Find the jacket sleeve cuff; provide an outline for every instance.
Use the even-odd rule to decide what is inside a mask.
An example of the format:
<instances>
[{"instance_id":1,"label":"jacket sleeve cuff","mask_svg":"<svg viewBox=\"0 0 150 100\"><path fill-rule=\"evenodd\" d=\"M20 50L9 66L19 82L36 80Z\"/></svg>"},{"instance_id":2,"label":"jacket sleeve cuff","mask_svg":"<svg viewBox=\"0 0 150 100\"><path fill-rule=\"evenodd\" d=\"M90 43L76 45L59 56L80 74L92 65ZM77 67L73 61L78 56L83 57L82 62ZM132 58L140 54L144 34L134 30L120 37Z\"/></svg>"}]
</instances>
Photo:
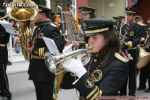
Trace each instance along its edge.
<instances>
[{"instance_id":1,"label":"jacket sleeve cuff","mask_svg":"<svg viewBox=\"0 0 150 100\"><path fill-rule=\"evenodd\" d=\"M88 73L85 73L82 77L78 79L76 83L74 82L75 87L80 93L83 97L89 100L94 100L94 98L95 98L102 95L102 91L100 90L98 86L95 85L95 84Z\"/></svg>"}]
</instances>

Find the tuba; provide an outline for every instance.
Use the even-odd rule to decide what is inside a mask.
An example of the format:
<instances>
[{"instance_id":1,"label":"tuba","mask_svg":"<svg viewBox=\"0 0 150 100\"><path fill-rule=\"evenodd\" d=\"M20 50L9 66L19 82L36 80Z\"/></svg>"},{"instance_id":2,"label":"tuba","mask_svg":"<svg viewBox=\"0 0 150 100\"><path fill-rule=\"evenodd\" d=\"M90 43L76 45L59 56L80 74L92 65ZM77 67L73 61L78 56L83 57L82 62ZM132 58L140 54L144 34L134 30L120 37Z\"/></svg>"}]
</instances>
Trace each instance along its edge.
<instances>
[{"instance_id":1,"label":"tuba","mask_svg":"<svg viewBox=\"0 0 150 100\"><path fill-rule=\"evenodd\" d=\"M30 0L13 0L9 5L5 5L7 6L7 15L11 18L19 22L19 32L20 42L22 50L22 54L23 54L25 59L28 60L30 59L30 54L25 50L24 50L23 46L30 47L32 46L32 36L33 28L31 28L31 19L32 21L37 14L38 12L38 7L35 3Z\"/></svg>"},{"instance_id":2,"label":"tuba","mask_svg":"<svg viewBox=\"0 0 150 100\"><path fill-rule=\"evenodd\" d=\"M49 52L45 53L45 62L48 69L52 72L57 75L63 72L64 70L62 66L62 63L67 60L74 58L81 59L81 63L82 61L83 65L86 65L90 60L90 52L86 49L80 49L73 51L66 54L64 54L57 56L53 56L49 53L47 53Z\"/></svg>"},{"instance_id":3,"label":"tuba","mask_svg":"<svg viewBox=\"0 0 150 100\"><path fill-rule=\"evenodd\" d=\"M33 19L37 14L38 12L38 7L33 1L29 0L13 0L10 4L9 6L8 4L7 11L8 16L17 21L25 21Z\"/></svg>"}]
</instances>

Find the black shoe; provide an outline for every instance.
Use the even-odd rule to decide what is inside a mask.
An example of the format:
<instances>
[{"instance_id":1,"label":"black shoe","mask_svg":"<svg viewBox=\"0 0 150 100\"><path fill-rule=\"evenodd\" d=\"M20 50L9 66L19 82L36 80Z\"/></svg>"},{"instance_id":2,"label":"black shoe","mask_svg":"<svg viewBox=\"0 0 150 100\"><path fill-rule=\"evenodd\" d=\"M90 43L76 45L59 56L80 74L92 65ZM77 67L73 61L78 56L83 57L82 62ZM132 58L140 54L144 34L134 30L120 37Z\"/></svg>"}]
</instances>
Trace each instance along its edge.
<instances>
[{"instance_id":1,"label":"black shoe","mask_svg":"<svg viewBox=\"0 0 150 100\"><path fill-rule=\"evenodd\" d=\"M129 94L129 96L137 96L134 94Z\"/></svg>"},{"instance_id":2,"label":"black shoe","mask_svg":"<svg viewBox=\"0 0 150 100\"><path fill-rule=\"evenodd\" d=\"M145 90L145 87L140 87L138 88L136 89L138 90Z\"/></svg>"},{"instance_id":3,"label":"black shoe","mask_svg":"<svg viewBox=\"0 0 150 100\"><path fill-rule=\"evenodd\" d=\"M13 64L9 61L8 60L7 65L11 65Z\"/></svg>"},{"instance_id":4,"label":"black shoe","mask_svg":"<svg viewBox=\"0 0 150 100\"><path fill-rule=\"evenodd\" d=\"M150 88L149 88L145 90L146 93L150 93Z\"/></svg>"},{"instance_id":5,"label":"black shoe","mask_svg":"<svg viewBox=\"0 0 150 100\"><path fill-rule=\"evenodd\" d=\"M124 93L117 94L120 96L126 96L126 93L122 94Z\"/></svg>"},{"instance_id":6,"label":"black shoe","mask_svg":"<svg viewBox=\"0 0 150 100\"><path fill-rule=\"evenodd\" d=\"M11 100L11 97L9 97L5 96L7 97L2 97L2 100Z\"/></svg>"}]
</instances>

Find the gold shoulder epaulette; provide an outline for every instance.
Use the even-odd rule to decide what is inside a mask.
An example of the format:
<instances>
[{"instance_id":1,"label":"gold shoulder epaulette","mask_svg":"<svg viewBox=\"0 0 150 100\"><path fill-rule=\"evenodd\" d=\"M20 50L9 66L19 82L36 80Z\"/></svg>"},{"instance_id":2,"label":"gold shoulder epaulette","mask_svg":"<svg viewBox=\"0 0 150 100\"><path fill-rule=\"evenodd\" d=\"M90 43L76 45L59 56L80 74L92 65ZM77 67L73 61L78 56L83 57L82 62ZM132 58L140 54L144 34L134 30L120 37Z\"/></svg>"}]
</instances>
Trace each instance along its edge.
<instances>
[{"instance_id":1,"label":"gold shoulder epaulette","mask_svg":"<svg viewBox=\"0 0 150 100\"><path fill-rule=\"evenodd\" d=\"M115 57L124 62L128 62L129 61L128 58L126 58L122 56L118 53L116 51L115 56Z\"/></svg>"}]
</instances>

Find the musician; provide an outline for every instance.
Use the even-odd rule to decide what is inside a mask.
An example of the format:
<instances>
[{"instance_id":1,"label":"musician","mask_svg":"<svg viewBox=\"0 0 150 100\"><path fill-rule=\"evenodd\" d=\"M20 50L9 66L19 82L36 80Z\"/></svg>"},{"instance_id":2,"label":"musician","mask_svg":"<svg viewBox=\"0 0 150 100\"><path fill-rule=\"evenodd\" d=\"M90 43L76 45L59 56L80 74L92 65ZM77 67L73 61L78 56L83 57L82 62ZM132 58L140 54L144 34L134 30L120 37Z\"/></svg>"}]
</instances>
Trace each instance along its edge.
<instances>
[{"instance_id":1,"label":"musician","mask_svg":"<svg viewBox=\"0 0 150 100\"><path fill-rule=\"evenodd\" d=\"M139 74L143 74L143 77L140 77L140 81L139 86L144 86L144 88L142 87L138 87L141 89L145 89L146 94L147 93L150 93L150 61L145 67L141 69L141 73ZM145 46L143 48L148 52L150 52L150 36L147 37L149 38L147 38ZM148 80L148 85L146 89L146 83ZM150 34L150 33L149 32L149 34ZM141 84L140 85L140 83L141 83Z\"/></svg>"},{"instance_id":2,"label":"musician","mask_svg":"<svg viewBox=\"0 0 150 100\"><path fill-rule=\"evenodd\" d=\"M148 35L150 35L150 18L149 18L146 23Z\"/></svg>"},{"instance_id":3,"label":"musician","mask_svg":"<svg viewBox=\"0 0 150 100\"><path fill-rule=\"evenodd\" d=\"M121 22L121 18L119 17L113 17L114 21L115 19L116 24L115 28L115 32L118 37L120 36L120 32Z\"/></svg>"},{"instance_id":4,"label":"musician","mask_svg":"<svg viewBox=\"0 0 150 100\"><path fill-rule=\"evenodd\" d=\"M147 73L148 69L146 65L145 67L140 69L139 72L140 72L139 77L139 88L138 86L137 90L142 90L146 89ZM147 28L146 25L147 24L144 24L142 16L136 15L134 18L136 23L143 26ZM144 47L144 44L143 45Z\"/></svg>"},{"instance_id":5,"label":"musician","mask_svg":"<svg viewBox=\"0 0 150 100\"><path fill-rule=\"evenodd\" d=\"M127 24L124 25L121 30L121 33L124 38L124 40L122 44L122 49L126 51L127 50L129 54L128 54L130 59L129 64L129 73L128 77L129 76L125 83L120 92L120 95L127 95L127 94L126 91L127 93L126 87L127 89L127 82L128 84L129 91L128 95L133 96L135 95L136 89L136 72L137 74L136 65L138 57L139 54L138 49L137 47L143 43L144 43L146 36L146 29L145 27L138 24L134 22L134 17L136 14L136 10L132 7L128 7L125 10L126 15L127 13Z\"/></svg>"},{"instance_id":6,"label":"musician","mask_svg":"<svg viewBox=\"0 0 150 100\"><path fill-rule=\"evenodd\" d=\"M83 29L85 33L85 40L92 48L90 49L91 55L91 60L84 68L81 62L81 60L72 58L63 63L64 69L73 73L79 78L73 83L75 87L79 92L81 97L79 98L82 100L82 99L87 100L93 100L97 98L102 95L103 96L116 96L126 78L127 78L128 72L128 67L127 62L128 60L123 56L118 53L120 48L120 43L117 37L114 32L114 27L113 27L115 22L110 19L103 17L99 18L95 18L86 20L83 20L81 25L83 26Z\"/></svg>"},{"instance_id":7,"label":"musician","mask_svg":"<svg viewBox=\"0 0 150 100\"><path fill-rule=\"evenodd\" d=\"M46 66L44 58L45 51L46 53L48 50L44 41L42 37L44 37L43 36L54 40L58 48L59 52L62 52L63 49L65 44L65 40L64 39L60 34L57 28L52 25L51 24L50 18L51 14L51 10L44 6L40 5L38 6L40 10L39 11L35 18L35 23L36 27L33 34L33 43L32 47L28 48L29 47L24 47L26 50L31 52L31 57L28 72L29 76L29 80L32 80L34 84L35 87L37 100L53 100L56 98L53 98L53 92L55 76L54 74L50 72Z\"/></svg>"},{"instance_id":8,"label":"musician","mask_svg":"<svg viewBox=\"0 0 150 100\"><path fill-rule=\"evenodd\" d=\"M139 82L139 86L138 90L145 90L146 93L150 93L150 61L146 66L141 69L140 70ZM148 52L150 52L150 34L149 36L150 33L148 32L148 36L145 42L145 44L143 48ZM147 86L146 87L146 82L148 82Z\"/></svg>"},{"instance_id":9,"label":"musician","mask_svg":"<svg viewBox=\"0 0 150 100\"><path fill-rule=\"evenodd\" d=\"M92 8L93 7L80 6L79 9L80 16L81 18L79 19L86 19L95 18L96 17L95 14L96 9Z\"/></svg>"},{"instance_id":10,"label":"musician","mask_svg":"<svg viewBox=\"0 0 150 100\"><path fill-rule=\"evenodd\" d=\"M11 93L9 89L8 77L6 72L7 68L8 56L7 44L9 41L10 34L6 32L5 28L0 24L0 96L2 96L2 99L5 100L11 100ZM4 9L0 9L0 18L1 18L5 15L5 11Z\"/></svg>"},{"instance_id":11,"label":"musician","mask_svg":"<svg viewBox=\"0 0 150 100\"><path fill-rule=\"evenodd\" d=\"M85 19L95 18L95 11L97 10L91 7L81 6L79 8L79 13L80 17L79 19L80 23L83 19ZM61 88L64 89L71 89L75 87L72 85L73 80L74 82L76 78L77 77L72 76L70 72L66 72L68 73L64 73L63 80L61 84ZM72 44L75 46L73 47L82 48L86 48L86 46L87 44L83 42L84 43L79 43L76 41L75 40ZM80 36L81 39L83 36Z\"/></svg>"},{"instance_id":12,"label":"musician","mask_svg":"<svg viewBox=\"0 0 150 100\"><path fill-rule=\"evenodd\" d=\"M84 6L80 6L79 9L79 25L81 21L82 23L82 20L94 18L96 18L95 13L96 9L91 7ZM86 45L88 44L82 43L77 44L79 45L78 48L86 48ZM80 37L82 38L84 36L81 35Z\"/></svg>"},{"instance_id":13,"label":"musician","mask_svg":"<svg viewBox=\"0 0 150 100\"><path fill-rule=\"evenodd\" d=\"M125 17L123 16L117 16L119 17L121 21L120 26L120 30L121 32L121 29L125 23ZM120 33L120 34L121 34L122 33Z\"/></svg>"}]
</instances>

